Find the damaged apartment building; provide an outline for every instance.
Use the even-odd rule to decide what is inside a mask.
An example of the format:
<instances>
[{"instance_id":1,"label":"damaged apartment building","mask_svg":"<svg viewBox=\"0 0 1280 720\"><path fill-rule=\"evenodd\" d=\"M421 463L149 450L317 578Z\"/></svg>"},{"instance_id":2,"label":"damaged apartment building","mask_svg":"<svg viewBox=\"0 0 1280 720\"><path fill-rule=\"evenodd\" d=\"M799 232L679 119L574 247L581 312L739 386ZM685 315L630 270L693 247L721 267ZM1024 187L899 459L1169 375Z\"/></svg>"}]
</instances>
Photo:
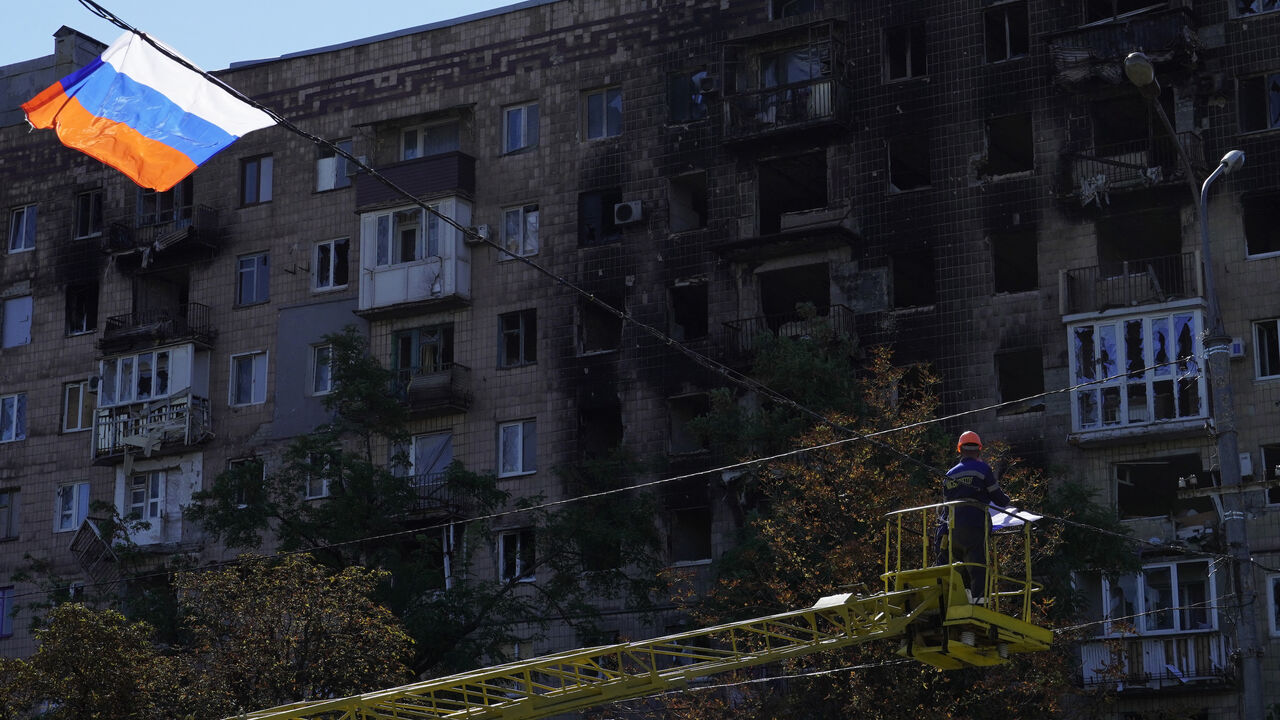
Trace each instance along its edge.
<instances>
[{"instance_id":1,"label":"damaged apartment building","mask_svg":"<svg viewBox=\"0 0 1280 720\"><path fill-rule=\"evenodd\" d=\"M278 127L248 135L169 192L154 193L26 128L16 105L101 51L102 44L69 28L53 29L55 54L0 69L0 207L8 219L0 272L0 654L31 653L28 618L8 612L36 588L7 580L27 554L47 558L61 576L87 583L111 582L111 553L92 527L91 500L152 521L140 548L209 561L227 556L182 516L194 493L235 462L275 462L284 443L319 424L331 382L325 335L355 324L402 381L413 418L412 473L428 482L452 460L495 474L514 495L565 496L554 467L622 447L677 474L714 466L688 425L722 381L678 352L511 256L523 256L710 358L745 370L760 332L804 336L815 316L863 345L890 344L900 364L930 363L941 375L944 413L976 411L959 423L1096 492L1151 545L1136 576L1078 578L1095 611L1097 635L1080 644L1080 684L1117 690L1116 717L1151 717L1167 704L1193 705L1203 718L1235 718L1240 695L1235 587L1230 567L1156 546L1224 551L1221 494L1205 358L1207 294L1194 191L1229 149L1243 150L1248 162L1215 182L1208 203L1213 273L1229 335L1244 503L1258 595L1251 608L1266 673L1280 673L1280 572L1280 512L1280 171L1280 4L1269 0L926 0L880 3L827 0L530 0L505 9L268 60L240 62L218 75L232 86L355 155L443 214L500 242L505 254L422 211L334 154ZM743 519L733 478L685 481L662 490L658 518L669 562L704 579ZM482 568L497 580L518 570L537 538L511 520ZM615 611L610 629L624 637L652 636L680 622ZM1124 58L1138 49L1153 61L1161 92L1144 94L1125 77ZM567 649L585 641L569 632L552 633L530 652Z\"/></svg>"}]
</instances>

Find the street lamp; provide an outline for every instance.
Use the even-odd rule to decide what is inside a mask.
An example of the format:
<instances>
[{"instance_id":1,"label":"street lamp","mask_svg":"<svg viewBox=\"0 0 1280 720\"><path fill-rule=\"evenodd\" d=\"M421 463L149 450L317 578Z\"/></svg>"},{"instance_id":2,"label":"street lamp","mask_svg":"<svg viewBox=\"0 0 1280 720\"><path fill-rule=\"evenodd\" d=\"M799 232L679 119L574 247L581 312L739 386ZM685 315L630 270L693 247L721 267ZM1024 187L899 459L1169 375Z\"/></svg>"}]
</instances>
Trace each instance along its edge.
<instances>
[{"instance_id":1,"label":"street lamp","mask_svg":"<svg viewBox=\"0 0 1280 720\"><path fill-rule=\"evenodd\" d=\"M1256 620L1256 597L1241 494L1238 489L1241 482L1241 472L1229 362L1230 337L1225 331L1215 286L1207 213L1207 196L1211 185L1219 176L1238 170L1244 163L1244 152L1230 149L1198 188L1191 161L1158 99L1161 91L1152 63L1143 53L1133 52L1124 59L1124 70L1127 78L1155 108L1181 159L1196 206L1201 237L1201 249L1208 319L1204 342L1207 359L1207 373L1211 386L1210 415L1217 441L1224 529L1229 551L1235 561L1233 569L1239 595L1238 604L1241 616L1237 629L1237 636L1241 657L1241 675L1244 717L1248 720L1262 720L1264 712L1261 669Z\"/></svg>"}]
</instances>

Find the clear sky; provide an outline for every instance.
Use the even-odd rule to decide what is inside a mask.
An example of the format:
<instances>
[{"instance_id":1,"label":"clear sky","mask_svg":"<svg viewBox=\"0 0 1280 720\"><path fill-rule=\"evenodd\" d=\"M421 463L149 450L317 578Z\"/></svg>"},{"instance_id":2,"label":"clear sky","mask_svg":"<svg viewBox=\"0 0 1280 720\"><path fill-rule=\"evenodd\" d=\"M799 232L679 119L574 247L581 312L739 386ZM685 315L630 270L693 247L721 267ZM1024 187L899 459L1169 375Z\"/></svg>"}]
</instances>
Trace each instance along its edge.
<instances>
[{"instance_id":1,"label":"clear sky","mask_svg":"<svg viewBox=\"0 0 1280 720\"><path fill-rule=\"evenodd\" d=\"M95 0L124 21L160 39L206 70L222 70L237 61L262 59L340 43L516 4L519 0ZM64 24L108 44L122 32L84 7L78 0L16 0L6 11L7 19L0 33L0 66L48 55L53 52L53 33Z\"/></svg>"}]
</instances>

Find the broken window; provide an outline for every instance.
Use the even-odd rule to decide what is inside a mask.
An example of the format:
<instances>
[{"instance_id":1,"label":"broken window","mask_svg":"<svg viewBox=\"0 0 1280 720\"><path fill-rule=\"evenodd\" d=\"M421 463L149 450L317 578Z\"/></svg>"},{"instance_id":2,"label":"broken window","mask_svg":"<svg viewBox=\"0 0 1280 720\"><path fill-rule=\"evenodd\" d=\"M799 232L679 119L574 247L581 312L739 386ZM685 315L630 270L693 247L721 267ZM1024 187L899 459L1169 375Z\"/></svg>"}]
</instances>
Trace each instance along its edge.
<instances>
[{"instance_id":1,"label":"broken window","mask_svg":"<svg viewBox=\"0 0 1280 720\"><path fill-rule=\"evenodd\" d=\"M100 364L101 372L99 386L99 407L130 403L167 397L170 392L171 350L157 350L137 354L104 359ZM261 369L265 374L265 366Z\"/></svg>"},{"instance_id":2,"label":"broken window","mask_svg":"<svg viewBox=\"0 0 1280 720\"><path fill-rule=\"evenodd\" d=\"M681 342L706 337L708 333L708 296L706 281L678 281L675 285L668 289L668 321L669 333L673 339Z\"/></svg>"},{"instance_id":3,"label":"broken window","mask_svg":"<svg viewBox=\"0 0 1280 720\"><path fill-rule=\"evenodd\" d=\"M1107 634L1142 634L1217 629L1215 576L1205 559L1182 562L1145 565L1139 573L1118 576L1114 578L1103 576L1101 587Z\"/></svg>"},{"instance_id":4,"label":"broken window","mask_svg":"<svg viewBox=\"0 0 1280 720\"><path fill-rule=\"evenodd\" d=\"M1092 135L1095 152L1098 156L1108 157L1146 150L1153 132L1153 122L1159 122L1151 116L1149 103L1136 93L1131 92L1118 96L1094 101L1090 107ZM1146 159L1135 157L1134 161Z\"/></svg>"},{"instance_id":5,"label":"broken window","mask_svg":"<svg viewBox=\"0 0 1280 720\"><path fill-rule=\"evenodd\" d=\"M1024 56L1029 53L1029 30L1027 8L1025 2L1013 2L993 6L984 13L984 26L986 61L992 63Z\"/></svg>"},{"instance_id":6,"label":"broken window","mask_svg":"<svg viewBox=\"0 0 1280 720\"><path fill-rule=\"evenodd\" d=\"M1256 370L1256 377L1262 379L1280 377L1280 320L1272 318L1254 322L1254 335L1255 343L1254 350Z\"/></svg>"},{"instance_id":7,"label":"broken window","mask_svg":"<svg viewBox=\"0 0 1280 720\"><path fill-rule=\"evenodd\" d=\"M1038 257L1036 233L1032 228L994 233L989 237L993 262L993 286L995 292L1021 292L1033 290L1038 287Z\"/></svg>"},{"instance_id":8,"label":"broken window","mask_svg":"<svg viewBox=\"0 0 1280 720\"><path fill-rule=\"evenodd\" d=\"M831 305L829 269L827 263L816 263L775 270L757 272L761 307L767 327L773 332L784 335L801 335L808 325L800 321L808 319L806 313L813 312L824 316L829 314Z\"/></svg>"},{"instance_id":9,"label":"broken window","mask_svg":"<svg viewBox=\"0 0 1280 720\"><path fill-rule=\"evenodd\" d=\"M622 319L610 311L587 299L582 299L579 304L578 323L578 332L579 354L584 354L617 350L620 345L623 326ZM610 307L619 310L623 310L623 297L621 292L601 292L595 296Z\"/></svg>"},{"instance_id":10,"label":"broken window","mask_svg":"<svg viewBox=\"0 0 1280 720\"><path fill-rule=\"evenodd\" d=\"M536 543L534 528L525 528L502 532L499 538L499 579L503 582L521 581L522 582L533 581L536 565Z\"/></svg>"},{"instance_id":11,"label":"broken window","mask_svg":"<svg viewBox=\"0 0 1280 720\"><path fill-rule=\"evenodd\" d=\"M930 183L928 141L927 137L922 134L892 138L887 142L888 162L888 191L894 193L928 187Z\"/></svg>"},{"instance_id":12,"label":"broken window","mask_svg":"<svg viewBox=\"0 0 1280 720\"><path fill-rule=\"evenodd\" d=\"M1280 0L1235 0L1234 4L1237 16L1243 16L1269 12L1280 9Z\"/></svg>"},{"instance_id":13,"label":"broken window","mask_svg":"<svg viewBox=\"0 0 1280 720\"><path fill-rule=\"evenodd\" d=\"M786 227L786 214L823 208L828 206L827 161L825 152L819 151L761 162L758 167L758 183L757 204L759 212L759 230L761 235L776 234Z\"/></svg>"},{"instance_id":14,"label":"broken window","mask_svg":"<svg viewBox=\"0 0 1280 720\"><path fill-rule=\"evenodd\" d=\"M1073 384L1090 384L1072 391L1074 428L1084 431L1143 425L1160 421L1204 417L1206 413L1205 379L1199 365L1202 321L1199 310L1171 314L1110 320L1073 326L1068 330Z\"/></svg>"},{"instance_id":15,"label":"broken window","mask_svg":"<svg viewBox=\"0 0 1280 720\"><path fill-rule=\"evenodd\" d=\"M67 285L66 290L66 332L70 335L95 331L98 311L98 287L96 283L80 285Z\"/></svg>"},{"instance_id":16,"label":"broken window","mask_svg":"<svg viewBox=\"0 0 1280 720\"><path fill-rule=\"evenodd\" d=\"M1239 79L1237 91L1239 124L1242 132L1266 130L1280 127L1280 72Z\"/></svg>"},{"instance_id":17,"label":"broken window","mask_svg":"<svg viewBox=\"0 0 1280 720\"><path fill-rule=\"evenodd\" d=\"M1261 472L1255 471L1255 477L1269 482L1280 480L1280 444L1269 444L1261 446ZM1268 505L1280 505L1280 486L1266 488L1266 501Z\"/></svg>"},{"instance_id":18,"label":"broken window","mask_svg":"<svg viewBox=\"0 0 1280 720\"><path fill-rule=\"evenodd\" d=\"M587 192L579 194L578 203L578 234L579 246L584 247L594 246L617 242L621 239L621 233L614 223L614 206L622 201L621 191L617 189Z\"/></svg>"},{"instance_id":19,"label":"broken window","mask_svg":"<svg viewBox=\"0 0 1280 720\"><path fill-rule=\"evenodd\" d=\"M1034 165L1034 147L1030 112L990 119L986 122L987 141L987 174L995 176L1032 170Z\"/></svg>"},{"instance_id":20,"label":"broken window","mask_svg":"<svg viewBox=\"0 0 1280 720\"><path fill-rule=\"evenodd\" d=\"M910 25L894 27L885 30L884 42L886 79L892 81L920 77L927 74L926 57L925 27L922 22Z\"/></svg>"},{"instance_id":21,"label":"broken window","mask_svg":"<svg viewBox=\"0 0 1280 720\"><path fill-rule=\"evenodd\" d=\"M500 254L499 260L509 260L513 256L528 256L537 254L539 247L539 206L535 203L504 209L503 215L502 246L505 252Z\"/></svg>"},{"instance_id":22,"label":"broken window","mask_svg":"<svg viewBox=\"0 0 1280 720\"><path fill-rule=\"evenodd\" d=\"M710 84L710 76L704 68L694 71L682 71L670 74L667 81L669 115L671 123L678 124L691 122L703 119L708 115L708 98L704 91Z\"/></svg>"},{"instance_id":23,"label":"broken window","mask_svg":"<svg viewBox=\"0 0 1280 720\"><path fill-rule=\"evenodd\" d=\"M1037 396L1044 392L1043 362L1041 347L1001 351L995 355L995 361L1000 403L1007 403ZM1017 405L1001 408L999 412L1007 414L1044 409L1044 398L1036 398Z\"/></svg>"},{"instance_id":24,"label":"broken window","mask_svg":"<svg viewBox=\"0 0 1280 720\"><path fill-rule=\"evenodd\" d=\"M101 234L103 227L103 192L99 189L78 194L76 201L75 222L75 238L79 239L97 236Z\"/></svg>"},{"instance_id":25,"label":"broken window","mask_svg":"<svg viewBox=\"0 0 1280 720\"><path fill-rule=\"evenodd\" d=\"M772 16L775 19L785 18L816 11L818 4L818 0L773 0L770 4Z\"/></svg>"},{"instance_id":26,"label":"broken window","mask_svg":"<svg viewBox=\"0 0 1280 720\"><path fill-rule=\"evenodd\" d=\"M925 246L912 251L901 252L892 256L893 276L893 307L902 308L933 305L937 297L933 250Z\"/></svg>"},{"instance_id":27,"label":"broken window","mask_svg":"<svg viewBox=\"0 0 1280 720\"><path fill-rule=\"evenodd\" d=\"M229 482L233 484L233 502L240 508L244 508L261 500L265 486L265 463L261 457L249 457L229 459L227 463L226 472L218 478L217 482Z\"/></svg>"},{"instance_id":28,"label":"broken window","mask_svg":"<svg viewBox=\"0 0 1280 720\"><path fill-rule=\"evenodd\" d=\"M535 363L537 359L537 320L535 308L499 315L499 352L498 363L499 367L512 367Z\"/></svg>"},{"instance_id":29,"label":"broken window","mask_svg":"<svg viewBox=\"0 0 1280 720\"><path fill-rule=\"evenodd\" d=\"M671 563L685 563L705 561L712 558L711 534L712 524L712 514L709 497L709 489L705 480L693 479L670 484L663 491L663 504L668 524L668 553Z\"/></svg>"},{"instance_id":30,"label":"broken window","mask_svg":"<svg viewBox=\"0 0 1280 720\"><path fill-rule=\"evenodd\" d=\"M1116 494L1116 506L1120 518L1171 517L1177 521L1179 526L1190 526L1207 523L1216 524L1216 516L1194 517L1199 513L1212 513L1214 505L1208 497L1179 498L1178 490L1213 486L1213 476L1203 469L1199 454L1185 454L1175 456L1151 458L1115 464Z\"/></svg>"},{"instance_id":31,"label":"broken window","mask_svg":"<svg viewBox=\"0 0 1280 720\"><path fill-rule=\"evenodd\" d=\"M1156 0L1085 0L1085 23L1091 23L1105 20L1146 8L1163 4Z\"/></svg>"},{"instance_id":32,"label":"broken window","mask_svg":"<svg viewBox=\"0 0 1280 720\"><path fill-rule=\"evenodd\" d=\"M26 439L27 398L25 393L0 396L0 442L9 442Z\"/></svg>"},{"instance_id":33,"label":"broken window","mask_svg":"<svg viewBox=\"0 0 1280 720\"><path fill-rule=\"evenodd\" d=\"M1166 206L1133 213L1116 214L1098 220L1095 225L1097 240L1100 275L1108 278L1126 275L1144 275L1156 295L1170 296L1181 293L1184 283L1181 263L1168 260L1182 253L1182 229L1179 209L1175 206Z\"/></svg>"},{"instance_id":34,"label":"broken window","mask_svg":"<svg viewBox=\"0 0 1280 720\"><path fill-rule=\"evenodd\" d=\"M698 172L671 178L669 185L669 228L672 234L706 227L708 210L706 172Z\"/></svg>"},{"instance_id":35,"label":"broken window","mask_svg":"<svg viewBox=\"0 0 1280 720\"><path fill-rule=\"evenodd\" d=\"M710 401L705 392L671 398L668 401L669 425L669 453L676 454L701 452L708 449L706 439L694 433L689 426L689 422L710 412Z\"/></svg>"},{"instance_id":36,"label":"broken window","mask_svg":"<svg viewBox=\"0 0 1280 720\"><path fill-rule=\"evenodd\" d=\"M176 222L188 221L192 218L194 205L193 196L193 175L189 175L168 191L140 189L137 210L138 227Z\"/></svg>"},{"instance_id":37,"label":"broken window","mask_svg":"<svg viewBox=\"0 0 1280 720\"><path fill-rule=\"evenodd\" d=\"M583 457L590 459L606 458L621 446L623 437L623 429L621 407L615 403L601 406L584 406L579 408L578 421L580 450Z\"/></svg>"},{"instance_id":38,"label":"broken window","mask_svg":"<svg viewBox=\"0 0 1280 720\"><path fill-rule=\"evenodd\" d=\"M1243 220L1247 254L1253 256L1280 252L1280 191L1273 191L1246 195L1242 198Z\"/></svg>"},{"instance_id":39,"label":"broken window","mask_svg":"<svg viewBox=\"0 0 1280 720\"><path fill-rule=\"evenodd\" d=\"M393 360L392 367L401 383L408 383L413 377L447 370L453 363L454 328L452 323L442 324L400 331L393 333Z\"/></svg>"}]
</instances>

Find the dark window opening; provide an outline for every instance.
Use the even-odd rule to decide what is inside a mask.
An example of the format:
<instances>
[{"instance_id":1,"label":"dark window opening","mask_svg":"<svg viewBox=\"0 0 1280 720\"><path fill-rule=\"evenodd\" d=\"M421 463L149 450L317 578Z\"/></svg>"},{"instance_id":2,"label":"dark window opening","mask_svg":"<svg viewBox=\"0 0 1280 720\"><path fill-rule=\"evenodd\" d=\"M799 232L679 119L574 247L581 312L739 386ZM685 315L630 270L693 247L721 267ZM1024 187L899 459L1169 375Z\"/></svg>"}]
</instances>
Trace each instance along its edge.
<instances>
[{"instance_id":1,"label":"dark window opening","mask_svg":"<svg viewBox=\"0 0 1280 720\"><path fill-rule=\"evenodd\" d=\"M672 178L669 187L669 227L671 232L677 233L706 227L708 206L706 172L699 172Z\"/></svg>"},{"instance_id":2,"label":"dark window opening","mask_svg":"<svg viewBox=\"0 0 1280 720\"><path fill-rule=\"evenodd\" d=\"M189 300L189 279L185 269L170 271L149 273L145 276L134 277L132 288L133 311L137 317L164 317L179 318Z\"/></svg>"},{"instance_id":3,"label":"dark window opening","mask_svg":"<svg viewBox=\"0 0 1280 720\"><path fill-rule=\"evenodd\" d=\"M535 308L499 315L499 354L498 363L499 367L511 367L536 363L537 359L537 321Z\"/></svg>"},{"instance_id":4,"label":"dark window opening","mask_svg":"<svg viewBox=\"0 0 1280 720\"><path fill-rule=\"evenodd\" d=\"M614 206L622 201L621 191L617 189L580 193L578 201L578 235L579 245L583 247L602 245L621 241L621 231L614 225Z\"/></svg>"},{"instance_id":5,"label":"dark window opening","mask_svg":"<svg viewBox=\"0 0 1280 720\"><path fill-rule=\"evenodd\" d=\"M927 75L925 27L922 23L913 25L890 28L885 31L885 64L886 80L900 80Z\"/></svg>"},{"instance_id":6,"label":"dark window opening","mask_svg":"<svg viewBox=\"0 0 1280 720\"><path fill-rule=\"evenodd\" d=\"M453 335L454 329L452 324L437 325L400 331L393 334L393 369L402 383L409 383L414 377L444 371L453 365Z\"/></svg>"},{"instance_id":7,"label":"dark window opening","mask_svg":"<svg viewBox=\"0 0 1280 720\"><path fill-rule=\"evenodd\" d=\"M66 289L66 334L75 334L91 332L96 330L99 288L96 283L78 285L69 285Z\"/></svg>"},{"instance_id":8,"label":"dark window opening","mask_svg":"<svg viewBox=\"0 0 1280 720\"><path fill-rule=\"evenodd\" d=\"M707 285L704 281L684 284L678 284L668 289L668 322L670 335L676 340L681 342L706 337L708 333L708 298Z\"/></svg>"},{"instance_id":9,"label":"dark window opening","mask_svg":"<svg viewBox=\"0 0 1280 720\"><path fill-rule=\"evenodd\" d=\"M709 97L704 93L710 77L706 70L676 72L668 76L667 91L670 122L678 124L696 121L707 117Z\"/></svg>"},{"instance_id":10,"label":"dark window opening","mask_svg":"<svg viewBox=\"0 0 1280 720\"><path fill-rule=\"evenodd\" d=\"M1027 55L1029 51L1029 29L1026 3L1019 2L996 5L986 11L984 15L984 28L986 55L986 61L990 63L1011 59Z\"/></svg>"},{"instance_id":11,"label":"dark window opening","mask_svg":"<svg viewBox=\"0 0 1280 720\"><path fill-rule=\"evenodd\" d=\"M1033 290L1038 287L1038 261L1037 238L1034 230L1027 229L1007 232L993 233L990 238L993 263L993 283L995 292L1021 292Z\"/></svg>"},{"instance_id":12,"label":"dark window opening","mask_svg":"<svg viewBox=\"0 0 1280 720\"><path fill-rule=\"evenodd\" d=\"M1042 349L1036 348L1002 351L996 354L995 361L1000 403L1005 403L1022 400L1042 394L1044 389ZM1035 398L1018 404L1000 408L998 412L1002 414L1012 414L1033 411L1044 411L1044 398Z\"/></svg>"},{"instance_id":13,"label":"dark window opening","mask_svg":"<svg viewBox=\"0 0 1280 720\"><path fill-rule=\"evenodd\" d=\"M1264 193L1246 195L1242 198L1243 220L1247 254L1256 255L1280 252L1280 191L1272 191Z\"/></svg>"},{"instance_id":14,"label":"dark window opening","mask_svg":"<svg viewBox=\"0 0 1280 720\"><path fill-rule=\"evenodd\" d=\"M583 457L589 459L600 459L608 457L621 446L623 438L623 425L620 405L608 405L601 407L580 407L578 417L580 450Z\"/></svg>"},{"instance_id":15,"label":"dark window opening","mask_svg":"<svg viewBox=\"0 0 1280 720\"><path fill-rule=\"evenodd\" d=\"M1090 23L1105 20L1146 8L1158 4L1158 0L1086 0L1085 16L1085 22Z\"/></svg>"},{"instance_id":16,"label":"dark window opening","mask_svg":"<svg viewBox=\"0 0 1280 720\"><path fill-rule=\"evenodd\" d=\"M1187 488L1194 485L1207 487L1213 483L1212 475L1202 470L1200 457L1194 454L1115 464L1117 510L1121 518L1155 517L1173 515L1179 524L1190 523L1198 513L1212 512L1214 506L1208 497L1178 499L1177 494L1180 484Z\"/></svg>"},{"instance_id":17,"label":"dark window opening","mask_svg":"<svg viewBox=\"0 0 1280 720\"><path fill-rule=\"evenodd\" d=\"M1033 170L1034 164L1034 149L1031 116L1029 112L987 120L987 175L1001 175Z\"/></svg>"},{"instance_id":18,"label":"dark window opening","mask_svg":"<svg viewBox=\"0 0 1280 720\"><path fill-rule=\"evenodd\" d=\"M580 354L618 350L621 343L623 324L621 318L590 300L584 299L579 304L579 317L578 334ZM623 295L618 292L596 293L599 299L609 306L619 311L623 310Z\"/></svg>"},{"instance_id":19,"label":"dark window opening","mask_svg":"<svg viewBox=\"0 0 1280 720\"><path fill-rule=\"evenodd\" d=\"M784 227L784 214L827 207L828 202L827 165L825 152L814 152L790 157L761 162L758 168L758 191L759 229L761 236L779 233Z\"/></svg>"},{"instance_id":20,"label":"dark window opening","mask_svg":"<svg viewBox=\"0 0 1280 720\"><path fill-rule=\"evenodd\" d=\"M1271 481L1280 480L1280 443L1261 446L1261 469L1255 469L1255 478ZM1267 504L1274 505L1280 505L1280 486L1267 488Z\"/></svg>"},{"instance_id":21,"label":"dark window opening","mask_svg":"<svg viewBox=\"0 0 1280 720\"><path fill-rule=\"evenodd\" d=\"M888 143L889 192L901 192L930 186L928 140L924 135L893 138Z\"/></svg>"},{"instance_id":22,"label":"dark window opening","mask_svg":"<svg viewBox=\"0 0 1280 720\"><path fill-rule=\"evenodd\" d=\"M761 310L769 329L774 332L782 332L789 324L805 318L796 306L811 306L820 315L828 315L830 307L830 281L827 263L818 263L777 270L761 272L757 274L760 291Z\"/></svg>"},{"instance_id":23,"label":"dark window opening","mask_svg":"<svg viewBox=\"0 0 1280 720\"><path fill-rule=\"evenodd\" d=\"M273 159L271 155L267 155L243 160L241 166L241 205L250 205L270 202L272 198L273 172Z\"/></svg>"},{"instance_id":24,"label":"dark window opening","mask_svg":"<svg viewBox=\"0 0 1280 720\"><path fill-rule=\"evenodd\" d=\"M712 558L711 536L712 524L712 514L706 480L690 480L671 484L663 492L663 503L668 523L668 553L672 563L704 561Z\"/></svg>"},{"instance_id":25,"label":"dark window opening","mask_svg":"<svg viewBox=\"0 0 1280 720\"><path fill-rule=\"evenodd\" d=\"M1177 207L1165 207L1130 213L1113 215L1096 221L1096 229L1100 270L1104 276L1113 277L1128 273L1151 273L1161 285L1165 294L1177 294L1181 291L1182 279L1181 265L1177 263L1151 263L1146 261L1175 256L1181 252L1182 243L1180 214Z\"/></svg>"},{"instance_id":26,"label":"dark window opening","mask_svg":"<svg viewBox=\"0 0 1280 720\"><path fill-rule=\"evenodd\" d=\"M139 227L192 220L194 207L193 192L194 186L193 175L189 175L169 190L161 192L143 189L139 190L137 213L137 223Z\"/></svg>"},{"instance_id":27,"label":"dark window opening","mask_svg":"<svg viewBox=\"0 0 1280 720\"><path fill-rule=\"evenodd\" d=\"M1136 93L1131 92L1119 96L1092 102L1090 110L1094 151L1098 156L1106 157L1149 150L1151 138L1166 136L1165 130L1157 127L1161 120L1154 115L1148 102ZM1166 91L1160 98L1167 115L1172 116L1172 91Z\"/></svg>"},{"instance_id":28,"label":"dark window opening","mask_svg":"<svg viewBox=\"0 0 1280 720\"><path fill-rule=\"evenodd\" d=\"M773 19L778 19L795 16L816 11L818 7L818 0L772 0L770 7Z\"/></svg>"},{"instance_id":29,"label":"dark window opening","mask_svg":"<svg viewBox=\"0 0 1280 720\"><path fill-rule=\"evenodd\" d=\"M893 307L903 308L933 305L937 299L933 252L931 248L922 247L914 251L897 254L892 257L893 281Z\"/></svg>"},{"instance_id":30,"label":"dark window opening","mask_svg":"<svg viewBox=\"0 0 1280 720\"><path fill-rule=\"evenodd\" d=\"M76 201L75 224L75 235L77 239L96 236L100 235L103 229L103 193L100 189L78 194Z\"/></svg>"},{"instance_id":31,"label":"dark window opening","mask_svg":"<svg viewBox=\"0 0 1280 720\"><path fill-rule=\"evenodd\" d=\"M1245 132L1265 130L1280 127L1280 73L1271 74L1239 79L1237 88L1239 121L1240 129Z\"/></svg>"},{"instance_id":32,"label":"dark window opening","mask_svg":"<svg viewBox=\"0 0 1280 720\"><path fill-rule=\"evenodd\" d=\"M669 451L672 455L701 452L708 449L706 439L693 432L689 424L694 419L707 414L710 410L709 397L704 393L670 398L668 402L669 422Z\"/></svg>"}]
</instances>

